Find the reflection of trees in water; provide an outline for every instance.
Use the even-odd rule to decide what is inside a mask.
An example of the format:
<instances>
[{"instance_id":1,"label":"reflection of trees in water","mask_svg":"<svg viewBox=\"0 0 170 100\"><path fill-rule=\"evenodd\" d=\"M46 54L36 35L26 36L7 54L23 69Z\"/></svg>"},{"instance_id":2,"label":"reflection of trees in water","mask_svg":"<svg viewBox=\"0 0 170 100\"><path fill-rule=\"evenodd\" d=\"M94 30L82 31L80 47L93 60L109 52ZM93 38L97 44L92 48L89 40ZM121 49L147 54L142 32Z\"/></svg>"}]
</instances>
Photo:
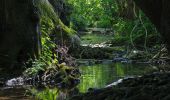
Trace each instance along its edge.
<instances>
[{"instance_id":1,"label":"reflection of trees in water","mask_svg":"<svg viewBox=\"0 0 170 100\"><path fill-rule=\"evenodd\" d=\"M115 64L104 64L89 66L81 66L80 69L82 73L81 81L78 87L80 90L80 92L85 92L90 88L102 88L111 83L115 81L116 81L121 78L134 76L143 74L150 71L150 70L154 70L148 65L143 65L127 64L117 63Z\"/></svg>"}]
</instances>

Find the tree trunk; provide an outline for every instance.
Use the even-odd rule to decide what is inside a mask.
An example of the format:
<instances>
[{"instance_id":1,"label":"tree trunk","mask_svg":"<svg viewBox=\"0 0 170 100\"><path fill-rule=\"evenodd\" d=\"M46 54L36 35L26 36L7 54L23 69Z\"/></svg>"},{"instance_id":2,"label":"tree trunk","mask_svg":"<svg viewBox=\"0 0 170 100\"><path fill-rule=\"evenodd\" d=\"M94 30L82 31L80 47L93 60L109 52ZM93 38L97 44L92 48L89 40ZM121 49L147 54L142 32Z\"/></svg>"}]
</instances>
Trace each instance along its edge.
<instances>
[{"instance_id":1,"label":"tree trunk","mask_svg":"<svg viewBox=\"0 0 170 100\"><path fill-rule=\"evenodd\" d=\"M36 10L33 4L32 0L1 0L0 3L0 67L11 68L25 61L30 57L34 57L39 55L40 48L39 44L40 39L39 38L38 26L39 20L38 16L35 11Z\"/></svg>"}]
</instances>

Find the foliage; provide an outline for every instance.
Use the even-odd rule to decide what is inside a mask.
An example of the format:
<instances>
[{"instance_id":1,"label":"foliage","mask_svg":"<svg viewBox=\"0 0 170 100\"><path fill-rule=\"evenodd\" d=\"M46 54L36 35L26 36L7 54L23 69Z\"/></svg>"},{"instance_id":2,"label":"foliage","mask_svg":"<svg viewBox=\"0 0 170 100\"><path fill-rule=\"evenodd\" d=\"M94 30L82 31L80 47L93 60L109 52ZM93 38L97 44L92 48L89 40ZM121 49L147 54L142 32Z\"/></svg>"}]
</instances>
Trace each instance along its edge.
<instances>
[{"instance_id":1,"label":"foliage","mask_svg":"<svg viewBox=\"0 0 170 100\"><path fill-rule=\"evenodd\" d=\"M130 5L129 7L127 6L131 4L129 3L133 3L132 0L127 1L125 0L80 0L68 0L68 2L72 5L74 9L71 16L71 20L73 24L79 28L80 27L100 27L105 28L112 27L112 26L119 17L124 17L121 15L126 15L123 13L130 14L132 15L130 16L134 16L134 13L129 13L130 11L133 12L133 9L130 9L129 11ZM134 6L130 7L133 8L133 7Z\"/></svg>"},{"instance_id":2,"label":"foliage","mask_svg":"<svg viewBox=\"0 0 170 100\"><path fill-rule=\"evenodd\" d=\"M35 0L34 3L36 7L37 7L39 12L37 12L40 16L40 21L41 39L41 48L42 50L40 58L34 59L30 59L30 61L28 61L27 67L33 66L31 67L33 68L29 68L23 73L25 74L32 75L36 75L38 71L44 71L48 69L48 67L52 66L53 65L57 65L58 63L58 52L55 50L59 47L57 46L62 44L56 44L56 41L53 40L53 35L56 34L61 34L61 32L62 31L63 31L62 34L65 34L66 37L63 37L65 38L67 37L74 38L76 33L77 32L72 29L63 24L63 23L58 16L53 7L48 0ZM55 32L53 31L56 30ZM60 31L58 30L62 30Z\"/></svg>"},{"instance_id":3,"label":"foliage","mask_svg":"<svg viewBox=\"0 0 170 100\"><path fill-rule=\"evenodd\" d=\"M157 43L161 42L155 40L159 40L160 37L154 26L153 26L149 20L143 13L143 12L138 9L133 1L134 0L80 0L68 0L68 2L72 5L74 9L70 17L71 17L71 24L75 29L80 30L84 29L87 27L92 27L109 28L113 28L115 31L115 37L114 35L115 40L113 40L113 43L116 44L118 43L131 45L132 48L137 49L145 49L147 52L147 47L153 46L155 42Z\"/></svg>"},{"instance_id":4,"label":"foliage","mask_svg":"<svg viewBox=\"0 0 170 100\"><path fill-rule=\"evenodd\" d=\"M72 5L74 9L71 16L71 21L78 29L82 29L84 27L89 26L93 27L96 26L96 28L99 24L97 23L101 23L106 24L101 26L105 27L105 25L110 26L108 25L107 24L111 23L108 21L112 20L109 18L111 17L106 14L108 14L110 10L109 10L104 7L106 3L110 2L109 4L111 4L112 1L110 0L109 1L108 0L103 1L105 0L91 0L93 1L87 0L68 0L69 3L72 4ZM108 1L108 2L105 2L107 1ZM108 12L105 12L106 11Z\"/></svg>"},{"instance_id":5,"label":"foliage","mask_svg":"<svg viewBox=\"0 0 170 100\"><path fill-rule=\"evenodd\" d=\"M119 18L117 21L117 23L113 25L114 29L116 30L114 38L116 39L113 42L113 44L126 44L134 49L138 49L147 51L147 48L150 47L155 46L153 45L159 44L161 40L160 41L160 36L156 29L146 16L145 16L143 12L139 11L139 13L134 20L128 20L123 18Z\"/></svg>"},{"instance_id":6,"label":"foliage","mask_svg":"<svg viewBox=\"0 0 170 100\"><path fill-rule=\"evenodd\" d=\"M46 88L46 89L42 91L38 91L37 89L33 88L28 90L30 91L30 92L35 95L34 99L35 97L35 100L56 100L56 99L58 96L59 90L55 88L56 89L52 89Z\"/></svg>"},{"instance_id":7,"label":"foliage","mask_svg":"<svg viewBox=\"0 0 170 100\"><path fill-rule=\"evenodd\" d=\"M46 66L45 62L43 62L39 60L35 59L37 60L31 61L32 63L32 67L31 68L27 68L23 73L24 76L34 76L40 71L44 71Z\"/></svg>"},{"instance_id":8,"label":"foliage","mask_svg":"<svg viewBox=\"0 0 170 100\"><path fill-rule=\"evenodd\" d=\"M55 12L53 7L49 2L48 0L37 0L36 3L36 5L40 12L41 16L48 18L54 23L54 25L58 26L59 25L62 30L67 34L70 35L74 35L76 32L70 28L69 28L65 25L63 23L60 19L56 12Z\"/></svg>"}]
</instances>

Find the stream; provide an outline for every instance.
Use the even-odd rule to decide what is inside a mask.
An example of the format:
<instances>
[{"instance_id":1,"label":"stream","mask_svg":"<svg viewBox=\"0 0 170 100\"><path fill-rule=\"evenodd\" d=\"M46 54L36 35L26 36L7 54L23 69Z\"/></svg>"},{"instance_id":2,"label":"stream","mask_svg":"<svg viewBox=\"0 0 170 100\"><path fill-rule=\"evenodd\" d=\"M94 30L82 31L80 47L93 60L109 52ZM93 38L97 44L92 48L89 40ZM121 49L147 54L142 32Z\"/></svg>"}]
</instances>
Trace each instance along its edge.
<instances>
[{"instance_id":1,"label":"stream","mask_svg":"<svg viewBox=\"0 0 170 100\"><path fill-rule=\"evenodd\" d=\"M82 93L87 92L89 88L96 89L103 88L114 82L124 78L140 76L144 74L150 73L156 70L157 69L153 66L148 65L150 64L132 64L114 63L104 63L102 64L86 65L84 66L82 65L79 67L82 74L80 79L80 83L77 87L78 91ZM26 92L26 89L22 86L20 87L1 87L0 90L0 100L30 100L30 98L29 96L25 96Z\"/></svg>"},{"instance_id":2,"label":"stream","mask_svg":"<svg viewBox=\"0 0 170 100\"><path fill-rule=\"evenodd\" d=\"M110 84L119 80L120 79L131 77L140 76L144 74L152 72L154 69L155 68L151 66L146 64L128 64L116 63L112 63L110 64L100 64L88 66L80 66L80 69L82 73L80 85L79 83L78 87L81 93L82 92L87 92L89 88L103 88Z\"/></svg>"}]
</instances>

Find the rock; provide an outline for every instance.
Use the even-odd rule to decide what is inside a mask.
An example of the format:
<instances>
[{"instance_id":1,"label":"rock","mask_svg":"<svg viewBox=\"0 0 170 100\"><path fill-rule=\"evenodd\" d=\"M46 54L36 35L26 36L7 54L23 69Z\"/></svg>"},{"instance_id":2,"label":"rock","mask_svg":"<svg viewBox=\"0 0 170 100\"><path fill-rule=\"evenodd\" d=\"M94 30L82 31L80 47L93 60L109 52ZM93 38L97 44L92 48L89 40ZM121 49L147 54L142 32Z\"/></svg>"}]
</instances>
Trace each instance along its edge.
<instances>
[{"instance_id":1,"label":"rock","mask_svg":"<svg viewBox=\"0 0 170 100\"><path fill-rule=\"evenodd\" d=\"M113 58L113 62L117 62L128 63L129 61L129 59L128 58L116 57L117 58Z\"/></svg>"},{"instance_id":2,"label":"rock","mask_svg":"<svg viewBox=\"0 0 170 100\"><path fill-rule=\"evenodd\" d=\"M5 83L7 86L13 86L11 87L15 86L19 86L24 84L24 82L23 77L16 77L18 78L14 78L9 80Z\"/></svg>"}]
</instances>

